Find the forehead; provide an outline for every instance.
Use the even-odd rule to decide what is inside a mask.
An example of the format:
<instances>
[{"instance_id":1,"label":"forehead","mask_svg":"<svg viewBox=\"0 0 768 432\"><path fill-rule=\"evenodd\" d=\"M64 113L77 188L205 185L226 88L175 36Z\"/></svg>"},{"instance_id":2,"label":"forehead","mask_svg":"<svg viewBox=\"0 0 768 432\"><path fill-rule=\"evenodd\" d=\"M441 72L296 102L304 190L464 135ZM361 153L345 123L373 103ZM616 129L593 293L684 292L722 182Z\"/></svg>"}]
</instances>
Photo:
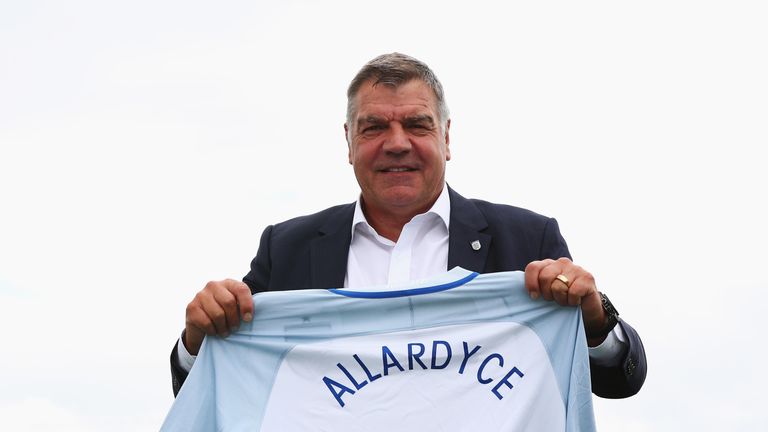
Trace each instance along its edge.
<instances>
[{"instance_id":1,"label":"forehead","mask_svg":"<svg viewBox=\"0 0 768 432\"><path fill-rule=\"evenodd\" d=\"M356 116L358 119L374 115L390 118L415 115L429 115L437 119L436 99L432 90L427 84L419 80L411 80L395 88L382 84L374 86L372 81L365 83L355 95Z\"/></svg>"}]
</instances>

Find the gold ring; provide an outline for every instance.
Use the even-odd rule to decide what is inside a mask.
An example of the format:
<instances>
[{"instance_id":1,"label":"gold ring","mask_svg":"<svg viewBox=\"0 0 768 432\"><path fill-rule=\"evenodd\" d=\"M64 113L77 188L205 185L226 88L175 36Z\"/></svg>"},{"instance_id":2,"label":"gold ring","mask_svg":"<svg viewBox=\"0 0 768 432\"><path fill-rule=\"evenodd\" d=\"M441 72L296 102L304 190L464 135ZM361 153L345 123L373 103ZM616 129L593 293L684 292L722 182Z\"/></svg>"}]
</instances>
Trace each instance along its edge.
<instances>
[{"instance_id":1,"label":"gold ring","mask_svg":"<svg viewBox=\"0 0 768 432\"><path fill-rule=\"evenodd\" d=\"M570 288L570 282L566 276L562 274L560 274L556 276L556 279L561 281L562 282L569 288Z\"/></svg>"}]
</instances>

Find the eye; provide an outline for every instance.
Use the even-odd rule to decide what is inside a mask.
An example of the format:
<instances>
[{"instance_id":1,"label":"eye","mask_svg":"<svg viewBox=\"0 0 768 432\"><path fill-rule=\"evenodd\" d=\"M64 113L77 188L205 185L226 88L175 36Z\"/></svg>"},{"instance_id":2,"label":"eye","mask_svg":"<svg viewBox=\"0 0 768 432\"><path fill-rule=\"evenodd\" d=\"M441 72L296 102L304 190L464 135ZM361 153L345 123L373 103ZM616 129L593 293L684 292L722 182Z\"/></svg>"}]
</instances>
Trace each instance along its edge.
<instances>
[{"instance_id":1,"label":"eye","mask_svg":"<svg viewBox=\"0 0 768 432\"><path fill-rule=\"evenodd\" d=\"M419 135L423 135L429 133L431 130L431 128L424 124L420 123L416 124L408 125L408 129L413 133Z\"/></svg>"},{"instance_id":2,"label":"eye","mask_svg":"<svg viewBox=\"0 0 768 432\"><path fill-rule=\"evenodd\" d=\"M380 131L385 129L385 125L372 125L365 127L362 131L362 133L367 134L376 133L374 132Z\"/></svg>"},{"instance_id":3,"label":"eye","mask_svg":"<svg viewBox=\"0 0 768 432\"><path fill-rule=\"evenodd\" d=\"M412 121L408 121L404 123L404 126L409 129L416 130L432 130L432 123L421 119L415 119Z\"/></svg>"}]
</instances>

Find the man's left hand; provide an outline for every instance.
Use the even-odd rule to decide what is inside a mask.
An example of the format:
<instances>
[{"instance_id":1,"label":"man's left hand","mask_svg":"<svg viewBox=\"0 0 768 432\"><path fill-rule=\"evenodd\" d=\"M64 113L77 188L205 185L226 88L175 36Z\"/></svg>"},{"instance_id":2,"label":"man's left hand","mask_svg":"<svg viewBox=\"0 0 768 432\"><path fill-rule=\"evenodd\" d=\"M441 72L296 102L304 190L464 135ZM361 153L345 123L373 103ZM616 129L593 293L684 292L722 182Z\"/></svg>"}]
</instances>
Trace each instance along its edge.
<instances>
[{"instance_id":1,"label":"man's left hand","mask_svg":"<svg viewBox=\"0 0 768 432\"><path fill-rule=\"evenodd\" d=\"M540 261L534 261L527 265L525 271L525 285L532 299L544 298L549 301L553 300L564 306L569 305L573 306L581 305L584 324L587 333L599 331L605 326L606 315L592 274L581 267L576 265L569 258L560 258L556 260L548 259ZM604 338L588 339L589 346L596 346L603 342Z\"/></svg>"}]
</instances>

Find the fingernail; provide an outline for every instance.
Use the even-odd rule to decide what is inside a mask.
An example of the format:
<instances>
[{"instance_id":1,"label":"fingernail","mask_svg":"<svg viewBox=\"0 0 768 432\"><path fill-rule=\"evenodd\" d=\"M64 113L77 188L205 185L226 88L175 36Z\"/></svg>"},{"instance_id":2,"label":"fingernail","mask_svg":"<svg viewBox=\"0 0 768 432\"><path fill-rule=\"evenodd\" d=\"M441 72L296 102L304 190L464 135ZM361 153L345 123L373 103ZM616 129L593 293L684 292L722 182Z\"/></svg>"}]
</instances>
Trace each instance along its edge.
<instances>
[{"instance_id":1,"label":"fingernail","mask_svg":"<svg viewBox=\"0 0 768 432\"><path fill-rule=\"evenodd\" d=\"M538 299L540 295L539 292L535 291L534 292L530 292L530 295L531 299L536 300Z\"/></svg>"},{"instance_id":2,"label":"fingernail","mask_svg":"<svg viewBox=\"0 0 768 432\"><path fill-rule=\"evenodd\" d=\"M250 322L252 319L252 314L250 313L246 313L243 318L246 322Z\"/></svg>"},{"instance_id":3,"label":"fingernail","mask_svg":"<svg viewBox=\"0 0 768 432\"><path fill-rule=\"evenodd\" d=\"M232 326L230 329L231 332L233 332L237 331L238 327L239 326Z\"/></svg>"},{"instance_id":4,"label":"fingernail","mask_svg":"<svg viewBox=\"0 0 768 432\"><path fill-rule=\"evenodd\" d=\"M228 337L230 333L228 332L224 332L222 335L223 339L224 338Z\"/></svg>"}]
</instances>

